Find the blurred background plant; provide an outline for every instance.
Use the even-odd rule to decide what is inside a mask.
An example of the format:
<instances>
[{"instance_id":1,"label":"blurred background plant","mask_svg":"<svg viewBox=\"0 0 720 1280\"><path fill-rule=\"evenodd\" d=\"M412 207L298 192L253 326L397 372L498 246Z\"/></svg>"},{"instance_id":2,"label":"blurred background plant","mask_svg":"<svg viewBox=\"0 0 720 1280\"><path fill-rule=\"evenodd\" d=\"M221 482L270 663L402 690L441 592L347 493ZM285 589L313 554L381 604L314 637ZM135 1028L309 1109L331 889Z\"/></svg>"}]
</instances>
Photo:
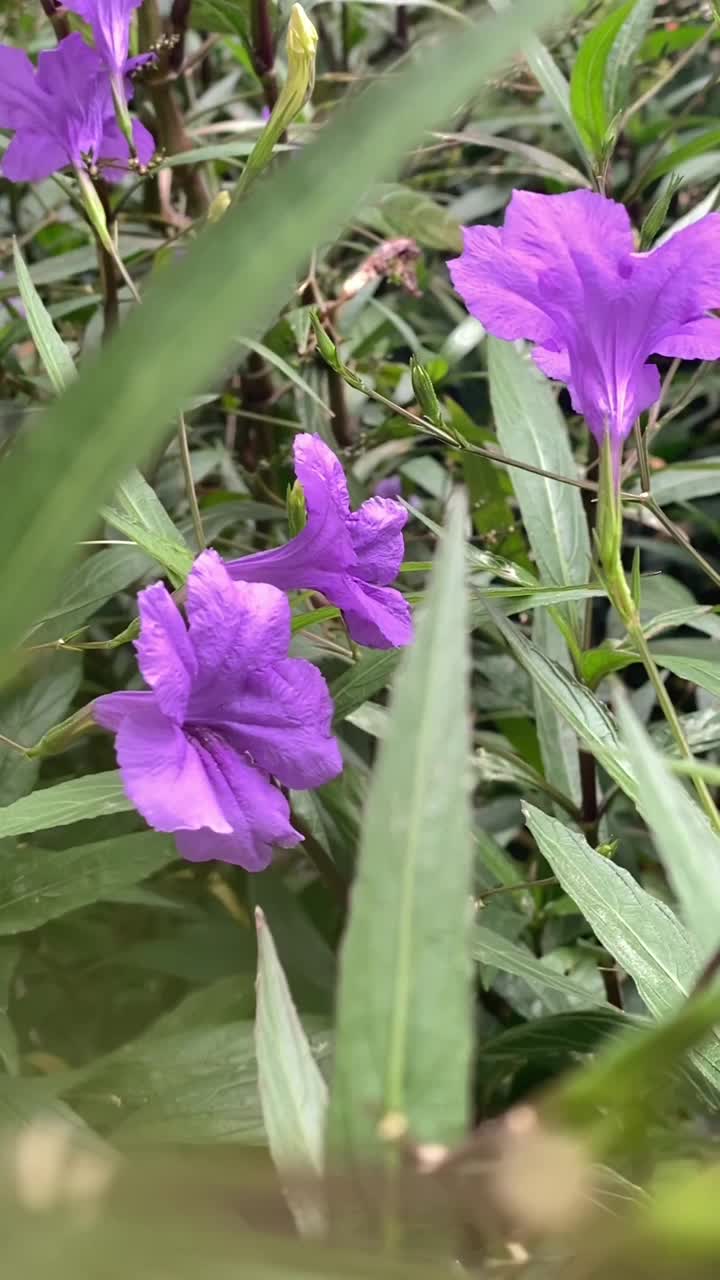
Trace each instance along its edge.
<instances>
[{"instance_id":1,"label":"blurred background plant","mask_svg":"<svg viewBox=\"0 0 720 1280\"><path fill-rule=\"evenodd\" d=\"M267 0L142 0L129 52L157 54L134 78L133 110L159 147L150 171L97 189L109 238L98 246L68 178L0 185L0 531L4 551L0 629L0 1111L7 1134L0 1183L5 1258L24 1274L173 1276L416 1275L509 1270L550 1277L716 1275L719 1260L717 1118L720 1095L720 847L685 784L690 776L720 786L718 367L658 357L664 395L625 452L623 550L649 648L689 743L691 760L680 760L653 686L591 566L599 459L564 390L541 379L520 348L487 337L453 292L444 262L461 250L461 223L501 221L512 190L596 189L626 204L646 250L720 203L719 30L712 5L689 0L628 0L624 3L316 3L305 16ZM81 709L96 695L138 682L132 649L137 589L161 577L179 587L201 541L231 558L281 544L293 528L291 443L297 431L317 432L343 460L354 506L375 493L400 496L411 512L400 584L420 619L413 649L372 651L350 643L337 611L311 592L295 594L293 653L319 663L333 694L345 769L334 783L289 797L304 843L256 877L228 865L179 863L171 838L145 829L120 787L110 737L87 732ZM62 6L5 0L0 38L35 55L84 25ZM81 718L33 754L29 749L74 712Z\"/></svg>"}]
</instances>

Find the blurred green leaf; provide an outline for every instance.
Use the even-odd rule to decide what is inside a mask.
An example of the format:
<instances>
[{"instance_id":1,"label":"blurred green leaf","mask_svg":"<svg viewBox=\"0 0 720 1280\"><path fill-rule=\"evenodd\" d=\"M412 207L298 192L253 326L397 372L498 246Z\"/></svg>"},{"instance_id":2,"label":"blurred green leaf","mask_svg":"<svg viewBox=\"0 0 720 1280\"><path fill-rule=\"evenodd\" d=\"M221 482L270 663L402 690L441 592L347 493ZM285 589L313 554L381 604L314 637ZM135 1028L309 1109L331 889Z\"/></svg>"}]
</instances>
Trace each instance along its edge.
<instances>
[{"instance_id":1,"label":"blurred green leaf","mask_svg":"<svg viewBox=\"0 0 720 1280\"><path fill-rule=\"evenodd\" d=\"M393 184L383 188L376 201L360 215L391 236L409 237L426 247L458 253L462 252L462 236L459 223L446 209L427 194L399 184Z\"/></svg>"},{"instance_id":2,"label":"blurred green leaf","mask_svg":"<svg viewBox=\"0 0 720 1280\"><path fill-rule=\"evenodd\" d=\"M37 791L0 810L0 839L72 823L77 821L131 810L133 806L122 786L119 774L116 770L77 778Z\"/></svg>"},{"instance_id":3,"label":"blurred green leaf","mask_svg":"<svg viewBox=\"0 0 720 1280\"><path fill-rule=\"evenodd\" d=\"M67 849L46 849L21 844L15 849L6 845L0 849L0 935L11 935L31 930L65 913L113 895L119 889L137 883L160 869L177 856L171 837L154 832L142 832Z\"/></svg>"},{"instance_id":4,"label":"blurred green leaf","mask_svg":"<svg viewBox=\"0 0 720 1280\"><path fill-rule=\"evenodd\" d=\"M55 608L47 612L31 631L30 638L33 644L44 644L69 635L79 628L110 599L128 588L139 579L149 574L157 576L159 569L154 559L131 543L125 546L113 546L99 551L80 563L66 578L62 585L62 596L58 598Z\"/></svg>"},{"instance_id":5,"label":"blurred green leaf","mask_svg":"<svg viewBox=\"0 0 720 1280\"><path fill-rule=\"evenodd\" d=\"M378 1125L387 1114L400 1116L417 1142L449 1142L462 1136L468 1121L467 1098L471 1051L469 939L467 933L472 854L468 808L467 655L464 569L463 508L455 501L446 537L441 545L414 647L404 653L393 693L390 733L381 746L365 813L362 842L342 956L335 1072L331 1094L330 1141L334 1156L343 1163L377 1152Z\"/></svg>"},{"instance_id":6,"label":"blurred green leaf","mask_svg":"<svg viewBox=\"0 0 720 1280\"><path fill-rule=\"evenodd\" d=\"M410 143L474 92L479 81L508 56L534 21L550 19L564 10L564 0L548 0L539 15L534 0L521 0L511 16L467 26L413 63L388 86L364 94L324 130L322 139L257 187L242 204L200 235L171 272L161 273L145 297L143 308L134 310L101 354L87 361L81 376L14 447L3 463L0 540L15 551L2 576L4 606L0 623L0 650L11 645L41 611L72 554L72 542L88 528L113 483L135 458L150 452L189 395L221 367L236 332L255 337L275 313L307 253L351 216L362 192L390 170ZM153 360L147 360L147 334L153 334Z\"/></svg>"},{"instance_id":7,"label":"blurred green leaf","mask_svg":"<svg viewBox=\"0 0 720 1280\"><path fill-rule=\"evenodd\" d=\"M324 1215L319 1177L322 1172L328 1092L299 1019L265 918L259 907L256 911L258 943L257 1005L255 1029L259 1092L265 1128L271 1153L301 1234L317 1234L322 1228Z\"/></svg>"}]
</instances>

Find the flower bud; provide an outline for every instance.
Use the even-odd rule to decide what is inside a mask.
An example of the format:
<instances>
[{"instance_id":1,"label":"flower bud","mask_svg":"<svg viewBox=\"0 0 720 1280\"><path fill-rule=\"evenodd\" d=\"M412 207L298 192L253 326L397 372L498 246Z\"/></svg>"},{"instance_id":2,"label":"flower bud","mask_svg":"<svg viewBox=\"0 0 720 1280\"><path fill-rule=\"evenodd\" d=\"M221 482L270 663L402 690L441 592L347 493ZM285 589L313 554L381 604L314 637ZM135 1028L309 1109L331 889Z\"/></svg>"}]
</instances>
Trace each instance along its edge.
<instances>
[{"instance_id":1,"label":"flower bud","mask_svg":"<svg viewBox=\"0 0 720 1280\"><path fill-rule=\"evenodd\" d=\"M338 354L337 349L325 330L316 311L310 310L310 320L315 336L319 353L325 362L337 373L343 373L343 365Z\"/></svg>"},{"instance_id":2,"label":"flower bud","mask_svg":"<svg viewBox=\"0 0 720 1280\"><path fill-rule=\"evenodd\" d=\"M230 193L226 190L222 190L215 195L210 204L207 214L207 223L212 224L217 223L222 219L230 205L231 201Z\"/></svg>"},{"instance_id":3,"label":"flower bud","mask_svg":"<svg viewBox=\"0 0 720 1280\"><path fill-rule=\"evenodd\" d=\"M426 369L413 355L410 360L410 371L413 390L423 414L435 425L439 427L444 427L441 409L432 380Z\"/></svg>"},{"instance_id":4,"label":"flower bud","mask_svg":"<svg viewBox=\"0 0 720 1280\"><path fill-rule=\"evenodd\" d=\"M307 522L307 512L304 491L300 482L296 480L292 486L288 486L286 502L289 530L291 537L295 537L304 529Z\"/></svg>"}]
</instances>

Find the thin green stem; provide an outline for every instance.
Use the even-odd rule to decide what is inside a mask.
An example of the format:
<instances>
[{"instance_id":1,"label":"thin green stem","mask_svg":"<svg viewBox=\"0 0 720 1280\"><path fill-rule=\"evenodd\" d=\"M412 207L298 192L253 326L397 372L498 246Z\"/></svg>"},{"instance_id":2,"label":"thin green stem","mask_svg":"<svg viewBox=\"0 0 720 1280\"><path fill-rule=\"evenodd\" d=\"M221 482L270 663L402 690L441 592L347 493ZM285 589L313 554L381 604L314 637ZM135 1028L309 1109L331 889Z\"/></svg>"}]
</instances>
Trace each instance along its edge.
<instances>
[{"instance_id":1,"label":"thin green stem","mask_svg":"<svg viewBox=\"0 0 720 1280\"><path fill-rule=\"evenodd\" d=\"M178 416L178 423L177 438L186 491L189 503L195 538L199 552L205 550L206 544L200 511L195 490L186 424L184 415L181 411Z\"/></svg>"},{"instance_id":2,"label":"thin green stem","mask_svg":"<svg viewBox=\"0 0 720 1280\"><path fill-rule=\"evenodd\" d=\"M636 646L656 694L657 699L683 758L689 761L694 759L680 721L645 638L639 620L633 619L627 625L628 633ZM714 830L720 834L720 816L707 785L704 779L696 775L692 779L701 804Z\"/></svg>"}]
</instances>

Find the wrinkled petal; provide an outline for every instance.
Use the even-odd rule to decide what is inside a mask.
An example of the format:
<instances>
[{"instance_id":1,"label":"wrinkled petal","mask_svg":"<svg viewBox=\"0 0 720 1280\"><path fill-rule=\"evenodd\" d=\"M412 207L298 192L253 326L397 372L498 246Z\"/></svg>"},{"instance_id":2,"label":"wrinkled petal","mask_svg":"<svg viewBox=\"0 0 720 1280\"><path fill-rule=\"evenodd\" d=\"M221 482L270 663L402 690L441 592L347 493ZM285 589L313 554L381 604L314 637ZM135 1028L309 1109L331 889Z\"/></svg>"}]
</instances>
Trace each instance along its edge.
<instances>
[{"instance_id":1,"label":"wrinkled petal","mask_svg":"<svg viewBox=\"0 0 720 1280\"><path fill-rule=\"evenodd\" d=\"M714 360L720 358L720 319L713 317L703 317L689 322L673 332L666 334L654 344L654 352L660 355L692 360Z\"/></svg>"},{"instance_id":2,"label":"wrinkled petal","mask_svg":"<svg viewBox=\"0 0 720 1280\"><path fill-rule=\"evenodd\" d=\"M178 725L166 717L157 706L147 703L122 719L117 733L116 752L124 787L130 800L151 826L160 831L169 832L183 829L196 830L205 826L220 833L229 833L233 828L223 810L223 794L217 795L214 778L208 776L207 761Z\"/></svg>"},{"instance_id":3,"label":"wrinkled petal","mask_svg":"<svg viewBox=\"0 0 720 1280\"><path fill-rule=\"evenodd\" d=\"M291 826L288 801L265 775L239 757L219 740L215 740L202 751L205 767L232 827L229 833L218 835L213 829L203 828L193 832L183 831L176 833L176 843L182 856L193 861L203 861L213 858L239 865L252 872L263 870L271 862L273 846L290 847L302 841L302 836Z\"/></svg>"},{"instance_id":4,"label":"wrinkled petal","mask_svg":"<svg viewBox=\"0 0 720 1280\"><path fill-rule=\"evenodd\" d=\"M139 666L145 680L153 690L158 705L165 714L179 724L184 718L190 697L193 682L197 674L197 659L180 612L163 584L157 582L139 593L138 601L141 627L140 636L135 643Z\"/></svg>"},{"instance_id":5,"label":"wrinkled petal","mask_svg":"<svg viewBox=\"0 0 720 1280\"><path fill-rule=\"evenodd\" d=\"M287 657L291 636L291 614L287 598L274 586L233 581L218 553L208 549L197 558L189 575L187 585L187 610L190 623L189 634L201 682L227 686L235 681L241 684L248 670L259 670Z\"/></svg>"},{"instance_id":6,"label":"wrinkled petal","mask_svg":"<svg viewBox=\"0 0 720 1280\"><path fill-rule=\"evenodd\" d=\"M570 359L567 350L555 351L539 345L533 348L532 358L537 367L549 378L565 383L569 383L571 379Z\"/></svg>"},{"instance_id":7,"label":"wrinkled petal","mask_svg":"<svg viewBox=\"0 0 720 1280\"><path fill-rule=\"evenodd\" d=\"M333 575L319 575L317 587L329 600L342 610L350 635L356 643L375 648L403 647L413 641L413 626L411 609L402 594L393 588L373 585L347 575L341 580Z\"/></svg>"},{"instance_id":8,"label":"wrinkled petal","mask_svg":"<svg viewBox=\"0 0 720 1280\"><path fill-rule=\"evenodd\" d=\"M348 518L348 527L357 559L357 567L353 571L353 575L367 582L383 585L387 585L395 580L404 556L404 542L402 531L407 522L408 512L401 504L390 499L375 497L368 500Z\"/></svg>"},{"instance_id":9,"label":"wrinkled petal","mask_svg":"<svg viewBox=\"0 0 720 1280\"><path fill-rule=\"evenodd\" d=\"M116 692L101 696L95 699L92 704L92 710L93 718L98 725L113 732L117 732L123 719L146 706L156 706L155 695L149 691L137 691L131 690Z\"/></svg>"},{"instance_id":10,"label":"wrinkled petal","mask_svg":"<svg viewBox=\"0 0 720 1280\"><path fill-rule=\"evenodd\" d=\"M27 54L21 49L0 44L0 127L15 130L27 127L43 128L48 105L36 82L34 68Z\"/></svg>"},{"instance_id":11,"label":"wrinkled petal","mask_svg":"<svg viewBox=\"0 0 720 1280\"><path fill-rule=\"evenodd\" d=\"M49 135L28 128L18 129L3 156L1 166L4 177L11 182L38 182L44 180L70 163L70 157L62 145Z\"/></svg>"},{"instance_id":12,"label":"wrinkled petal","mask_svg":"<svg viewBox=\"0 0 720 1280\"><path fill-rule=\"evenodd\" d=\"M508 340L529 339L541 342L555 337L555 326L541 308L537 280L537 272L532 263L507 253L503 245L500 229L492 227L463 227L463 254L447 262L452 283L468 310L494 336Z\"/></svg>"},{"instance_id":13,"label":"wrinkled petal","mask_svg":"<svg viewBox=\"0 0 720 1280\"><path fill-rule=\"evenodd\" d=\"M283 785L296 789L312 788L326 783L342 771L342 759L338 745L332 734L333 703L323 676L312 663L299 659L285 659L266 671L252 674L247 680L242 692L212 723L239 754L247 753L251 763L276 777Z\"/></svg>"},{"instance_id":14,"label":"wrinkled petal","mask_svg":"<svg viewBox=\"0 0 720 1280\"><path fill-rule=\"evenodd\" d=\"M678 232L657 249L645 254L635 255L633 281L637 280L648 300L647 311L649 335L647 351L659 351L657 344L668 332L677 331L690 321L700 319L710 310L720 306L720 214L712 213Z\"/></svg>"}]
</instances>

